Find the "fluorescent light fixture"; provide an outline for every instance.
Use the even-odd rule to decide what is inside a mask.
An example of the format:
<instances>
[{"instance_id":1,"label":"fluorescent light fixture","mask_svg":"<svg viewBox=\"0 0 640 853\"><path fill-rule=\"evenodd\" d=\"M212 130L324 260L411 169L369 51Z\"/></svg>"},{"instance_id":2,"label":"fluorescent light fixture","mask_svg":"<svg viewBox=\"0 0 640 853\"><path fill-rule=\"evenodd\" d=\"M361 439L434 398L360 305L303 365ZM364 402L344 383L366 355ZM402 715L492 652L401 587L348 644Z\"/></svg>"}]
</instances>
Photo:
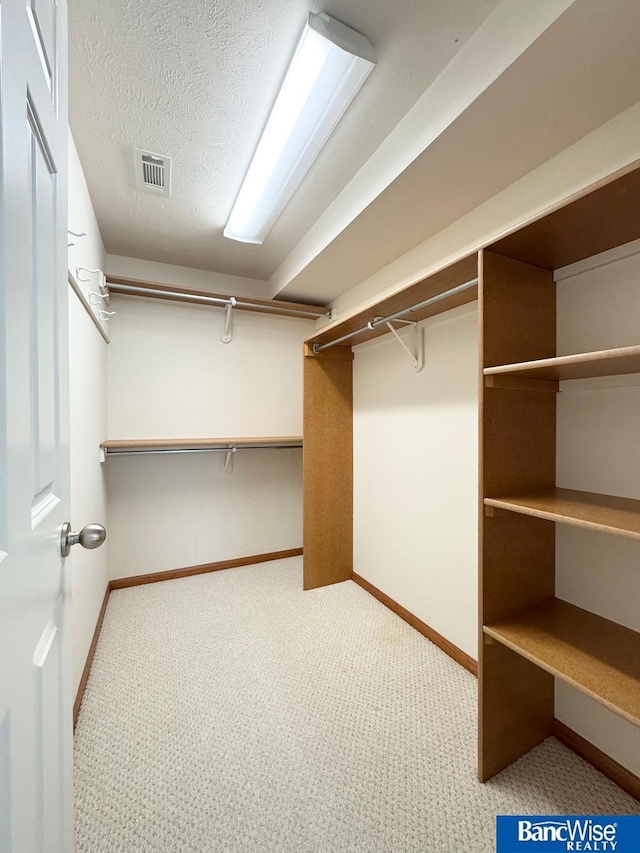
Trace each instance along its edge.
<instances>
[{"instance_id":1,"label":"fluorescent light fixture","mask_svg":"<svg viewBox=\"0 0 640 853\"><path fill-rule=\"evenodd\" d=\"M287 204L320 151L374 66L372 46L364 36L325 14L311 14L301 38L236 200L223 235L241 242L261 244Z\"/></svg>"}]
</instances>

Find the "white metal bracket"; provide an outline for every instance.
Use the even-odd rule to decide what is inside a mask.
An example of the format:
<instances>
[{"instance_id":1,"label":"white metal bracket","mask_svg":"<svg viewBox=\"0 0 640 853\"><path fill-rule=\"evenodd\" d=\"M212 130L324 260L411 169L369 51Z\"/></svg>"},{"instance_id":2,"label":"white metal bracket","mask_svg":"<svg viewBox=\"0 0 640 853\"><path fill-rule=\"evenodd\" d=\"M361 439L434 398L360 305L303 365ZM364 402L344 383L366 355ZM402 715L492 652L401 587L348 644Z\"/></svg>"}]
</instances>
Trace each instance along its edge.
<instances>
[{"instance_id":1,"label":"white metal bracket","mask_svg":"<svg viewBox=\"0 0 640 853\"><path fill-rule=\"evenodd\" d=\"M235 446L231 446L222 454L221 465L221 472L226 475L230 475L233 471L233 456L237 449Z\"/></svg>"},{"instance_id":2,"label":"white metal bracket","mask_svg":"<svg viewBox=\"0 0 640 853\"><path fill-rule=\"evenodd\" d=\"M233 337L233 326L232 309L236 306L237 302L234 297L230 297L229 301L226 305L224 310L222 326L220 334L220 339L222 343L228 343L232 341Z\"/></svg>"},{"instance_id":3,"label":"white metal bracket","mask_svg":"<svg viewBox=\"0 0 640 853\"><path fill-rule=\"evenodd\" d=\"M420 372L424 365L424 341L423 330L419 328L418 323L413 321L395 320L393 322L400 323L412 326L411 339L412 347L410 348L397 331L392 324L392 321L388 321L386 325L393 334L410 358L416 372Z\"/></svg>"},{"instance_id":4,"label":"white metal bracket","mask_svg":"<svg viewBox=\"0 0 640 853\"><path fill-rule=\"evenodd\" d=\"M84 232L75 232L69 229L68 230L68 235L72 235L73 237L80 238L87 236L87 233L83 231ZM68 242L68 247L72 247L75 246L75 242Z\"/></svg>"},{"instance_id":5,"label":"white metal bracket","mask_svg":"<svg viewBox=\"0 0 640 853\"><path fill-rule=\"evenodd\" d=\"M81 277L79 272L82 272L98 276L97 281L100 290L106 289L106 277L104 272L99 269L91 269L80 266L76 266L76 280L80 282L86 283L90 281L90 279Z\"/></svg>"},{"instance_id":6,"label":"white metal bracket","mask_svg":"<svg viewBox=\"0 0 640 853\"><path fill-rule=\"evenodd\" d=\"M106 283L98 283L98 291L89 291L89 298L91 305L100 305L104 304L106 306L110 305L111 299L109 289Z\"/></svg>"}]
</instances>

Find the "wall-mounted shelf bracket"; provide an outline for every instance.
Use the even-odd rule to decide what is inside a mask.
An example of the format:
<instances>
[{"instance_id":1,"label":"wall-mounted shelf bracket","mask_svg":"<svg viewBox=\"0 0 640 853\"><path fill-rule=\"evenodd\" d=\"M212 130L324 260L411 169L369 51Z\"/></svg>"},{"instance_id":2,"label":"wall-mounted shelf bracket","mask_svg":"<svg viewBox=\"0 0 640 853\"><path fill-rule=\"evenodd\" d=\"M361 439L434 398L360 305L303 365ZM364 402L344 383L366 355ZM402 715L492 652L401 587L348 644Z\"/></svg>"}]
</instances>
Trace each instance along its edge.
<instances>
[{"instance_id":1,"label":"wall-mounted shelf bracket","mask_svg":"<svg viewBox=\"0 0 640 853\"><path fill-rule=\"evenodd\" d=\"M424 365L424 338L422 330L419 327L417 322L398 319L392 321L387 321L386 325L408 355L413 365L416 372L420 372ZM411 348L404 340L393 325L393 322L411 326Z\"/></svg>"},{"instance_id":2,"label":"wall-mounted shelf bracket","mask_svg":"<svg viewBox=\"0 0 640 853\"><path fill-rule=\"evenodd\" d=\"M91 305L100 305L109 306L111 301L108 289L104 284L98 284L98 291L89 291L89 299Z\"/></svg>"},{"instance_id":3,"label":"wall-mounted shelf bracket","mask_svg":"<svg viewBox=\"0 0 640 853\"><path fill-rule=\"evenodd\" d=\"M97 282L100 292L103 293L108 294L108 289L106 283L106 276L104 272L98 268L99 269L91 269L80 266L76 266L76 278L78 282L88 283L92 279L83 277L79 274L82 272L92 275L97 275Z\"/></svg>"},{"instance_id":4,"label":"wall-mounted shelf bracket","mask_svg":"<svg viewBox=\"0 0 640 853\"><path fill-rule=\"evenodd\" d=\"M233 322L232 311L238 301L233 297L231 297L226 305L224 310L222 326L220 336L221 343L228 343L232 341L233 337Z\"/></svg>"},{"instance_id":5,"label":"wall-mounted shelf bracket","mask_svg":"<svg viewBox=\"0 0 640 853\"><path fill-rule=\"evenodd\" d=\"M233 471L233 456L238 448L234 446L227 449L221 459L221 470L223 474L230 475Z\"/></svg>"}]
</instances>

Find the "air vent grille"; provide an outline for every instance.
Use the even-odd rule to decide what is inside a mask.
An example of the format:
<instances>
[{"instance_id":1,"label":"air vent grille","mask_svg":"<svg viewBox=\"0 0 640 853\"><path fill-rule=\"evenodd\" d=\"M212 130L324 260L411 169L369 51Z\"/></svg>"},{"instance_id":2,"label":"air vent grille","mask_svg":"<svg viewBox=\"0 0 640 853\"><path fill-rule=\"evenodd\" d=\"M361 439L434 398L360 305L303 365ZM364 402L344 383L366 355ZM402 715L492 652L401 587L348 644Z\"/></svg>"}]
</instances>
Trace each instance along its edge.
<instances>
[{"instance_id":1,"label":"air vent grille","mask_svg":"<svg viewBox=\"0 0 640 853\"><path fill-rule=\"evenodd\" d=\"M170 167L171 161L169 157L138 149L134 149L137 182L139 189L169 198L170 192Z\"/></svg>"},{"instance_id":2,"label":"air vent grille","mask_svg":"<svg viewBox=\"0 0 640 853\"><path fill-rule=\"evenodd\" d=\"M143 165L143 175L144 183L152 187L163 190L165 187L165 168L164 161L146 155L142 157Z\"/></svg>"}]
</instances>

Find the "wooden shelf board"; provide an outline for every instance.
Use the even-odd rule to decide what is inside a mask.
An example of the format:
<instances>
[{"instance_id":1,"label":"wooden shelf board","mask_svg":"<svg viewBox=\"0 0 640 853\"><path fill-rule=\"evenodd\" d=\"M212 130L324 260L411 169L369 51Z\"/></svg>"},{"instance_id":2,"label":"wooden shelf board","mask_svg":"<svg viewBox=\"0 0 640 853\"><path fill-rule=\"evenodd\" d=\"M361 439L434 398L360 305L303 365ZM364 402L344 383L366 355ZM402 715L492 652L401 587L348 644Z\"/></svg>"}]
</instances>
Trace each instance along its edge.
<instances>
[{"instance_id":1,"label":"wooden shelf board","mask_svg":"<svg viewBox=\"0 0 640 853\"><path fill-rule=\"evenodd\" d=\"M484 633L586 694L635 725L640 726L640 634L618 624L558 599L552 599L484 627Z\"/></svg>"},{"instance_id":2,"label":"wooden shelf board","mask_svg":"<svg viewBox=\"0 0 640 853\"><path fill-rule=\"evenodd\" d=\"M640 346L630 346L621 348L605 350L489 367L484 369L485 376L507 376L517 378L560 381L593 377L640 373Z\"/></svg>"},{"instance_id":3,"label":"wooden shelf board","mask_svg":"<svg viewBox=\"0 0 640 853\"><path fill-rule=\"evenodd\" d=\"M201 288L193 288L107 274L107 284L116 284L133 289L114 291L113 296L133 296L183 302L190 304L198 304L187 297L192 296L213 297L228 300L232 294L209 291ZM302 319L314 319L304 315L312 314L318 317L326 316L327 308L311 304L239 296L234 294L239 301L245 300L253 303L253 307L238 305L237 310L251 311L261 313L277 314L281 313L286 316L296 316L290 312L299 311ZM147 293L139 291L161 291L162 295Z\"/></svg>"},{"instance_id":4,"label":"wooden shelf board","mask_svg":"<svg viewBox=\"0 0 640 853\"><path fill-rule=\"evenodd\" d=\"M602 531L640 541L640 500L631 499L560 488L539 490L510 496L483 499L485 505L566 524Z\"/></svg>"},{"instance_id":5,"label":"wooden shelf board","mask_svg":"<svg viewBox=\"0 0 640 853\"><path fill-rule=\"evenodd\" d=\"M554 270L640 238L640 163L636 161L612 176L608 176L595 184L585 188L574 196L539 214L532 221L519 226L511 233L493 242L488 248L497 253L547 269Z\"/></svg>"},{"instance_id":6,"label":"wooden shelf board","mask_svg":"<svg viewBox=\"0 0 640 853\"><path fill-rule=\"evenodd\" d=\"M110 334L108 328L108 323L99 321L97 311L98 307L91 304L84 293L81 286L73 272L69 268L68 273L68 282L76 294L84 308L106 343L110 344Z\"/></svg>"},{"instance_id":7,"label":"wooden shelf board","mask_svg":"<svg viewBox=\"0 0 640 853\"><path fill-rule=\"evenodd\" d=\"M109 440L102 443L100 447L115 455L119 452L133 451L198 449L204 449L233 446L240 448L245 447L266 447L289 445L293 447L302 447L303 441L302 436L288 436L284 437L247 437L213 438L173 439L143 439Z\"/></svg>"}]
</instances>

